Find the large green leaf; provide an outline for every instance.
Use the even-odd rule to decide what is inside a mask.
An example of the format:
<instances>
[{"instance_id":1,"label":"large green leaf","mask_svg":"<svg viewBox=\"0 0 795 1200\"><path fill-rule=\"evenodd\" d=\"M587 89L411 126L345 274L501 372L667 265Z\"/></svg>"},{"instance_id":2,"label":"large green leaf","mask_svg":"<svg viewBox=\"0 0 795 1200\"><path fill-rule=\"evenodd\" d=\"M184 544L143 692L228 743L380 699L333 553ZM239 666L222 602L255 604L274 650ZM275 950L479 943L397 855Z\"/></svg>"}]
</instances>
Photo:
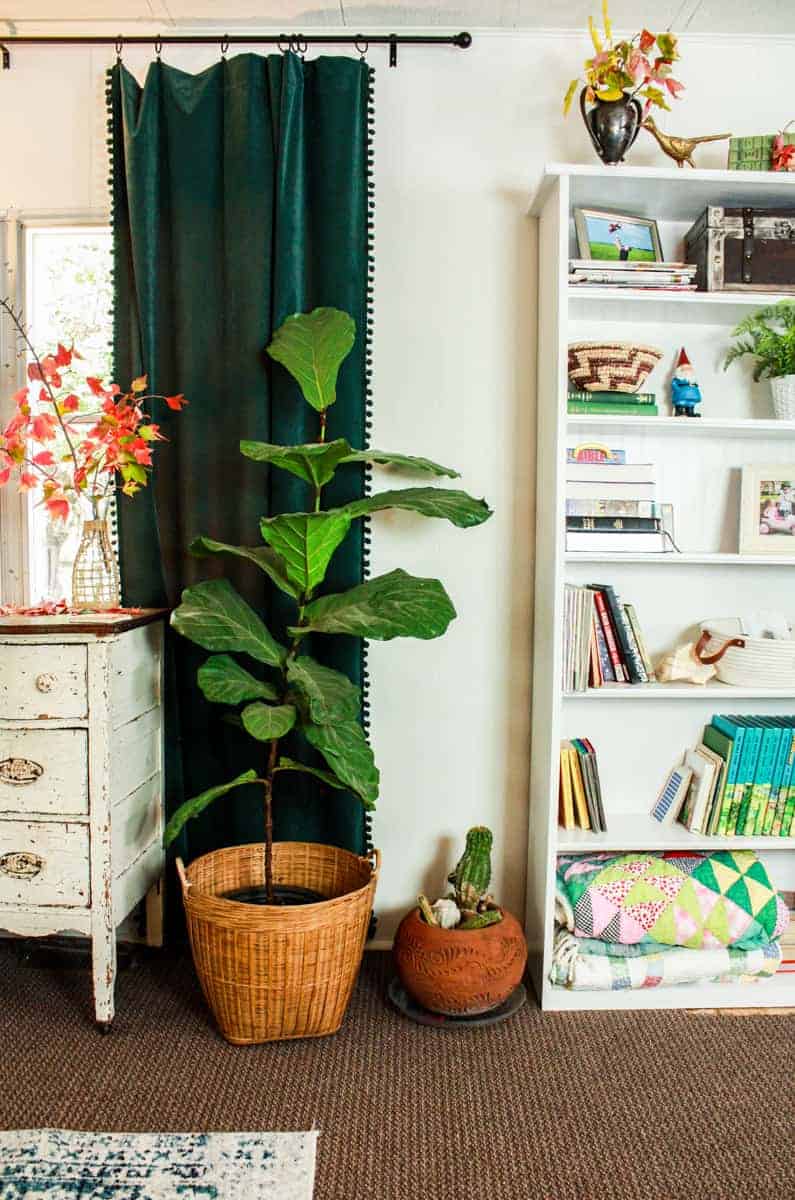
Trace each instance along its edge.
<instances>
[{"instance_id":1,"label":"large green leaf","mask_svg":"<svg viewBox=\"0 0 795 1200\"><path fill-rule=\"evenodd\" d=\"M326 443L317 443L289 446L282 446L253 441L240 441L240 452L248 458L284 469L315 486L322 486L332 478L339 463L347 460L352 448L347 440L342 438Z\"/></svg>"},{"instance_id":2,"label":"large green leaf","mask_svg":"<svg viewBox=\"0 0 795 1200\"><path fill-rule=\"evenodd\" d=\"M163 838L163 843L167 848L174 840L188 820L196 816L209 806L212 802L237 787L257 781L258 777L256 770L250 769L227 783L215 786L196 796L184 802L175 812L170 819L164 831Z\"/></svg>"},{"instance_id":3,"label":"large green leaf","mask_svg":"<svg viewBox=\"0 0 795 1200\"><path fill-rule=\"evenodd\" d=\"M290 758L281 756L273 772L293 771L312 775L332 787L342 790L347 790L347 785L343 783L332 773L319 768L308 766Z\"/></svg>"},{"instance_id":4,"label":"large green leaf","mask_svg":"<svg viewBox=\"0 0 795 1200\"><path fill-rule=\"evenodd\" d=\"M359 689L344 674L322 665L309 656L299 656L288 661L286 672L288 682L298 695L311 721L318 724L354 719L358 716L360 705Z\"/></svg>"},{"instance_id":5,"label":"large green leaf","mask_svg":"<svg viewBox=\"0 0 795 1200\"><path fill-rule=\"evenodd\" d=\"M260 527L263 538L284 561L289 579L302 592L309 591L323 580L331 556L347 534L352 517L344 508L330 512L286 514L261 520Z\"/></svg>"},{"instance_id":6,"label":"large green leaf","mask_svg":"<svg viewBox=\"0 0 795 1200\"><path fill-rule=\"evenodd\" d=\"M379 785L379 773L374 761L372 751L359 724L355 719L334 724L320 725L306 724L302 728L307 739L323 756L338 779L359 796L366 808L373 808L378 795Z\"/></svg>"},{"instance_id":7,"label":"large green leaf","mask_svg":"<svg viewBox=\"0 0 795 1200\"><path fill-rule=\"evenodd\" d=\"M271 684L257 679L228 655L213 655L197 671L197 681L206 699L212 702L236 704L249 700L262 699L276 700L279 692Z\"/></svg>"},{"instance_id":8,"label":"large green leaf","mask_svg":"<svg viewBox=\"0 0 795 1200\"><path fill-rule=\"evenodd\" d=\"M389 466L411 473L428 474L458 478L460 473L451 468L444 466L426 458L368 449L363 451L353 451L345 456L342 461L346 463L374 463L381 466Z\"/></svg>"},{"instance_id":9,"label":"large green leaf","mask_svg":"<svg viewBox=\"0 0 795 1200\"><path fill-rule=\"evenodd\" d=\"M245 547L219 542L204 536L195 538L189 548L191 554L197 557L204 557L212 555L229 555L249 560L253 562L270 577L273 582L284 592L294 598L298 595L296 590L287 578L285 564L273 550L266 546Z\"/></svg>"},{"instance_id":10,"label":"large green leaf","mask_svg":"<svg viewBox=\"0 0 795 1200\"><path fill-rule=\"evenodd\" d=\"M180 606L171 614L171 625L183 636L210 651L231 651L245 653L256 660L272 666L279 666L286 655L286 649L274 639L260 618L225 579L204 581L183 591Z\"/></svg>"},{"instance_id":11,"label":"large green leaf","mask_svg":"<svg viewBox=\"0 0 795 1200\"><path fill-rule=\"evenodd\" d=\"M336 399L336 385L339 368L354 344L356 327L352 318L346 313L334 308L320 307L309 313L299 313L288 317L274 335L267 349L271 357L282 364L297 381L306 400L317 411L324 412Z\"/></svg>"},{"instance_id":12,"label":"large green leaf","mask_svg":"<svg viewBox=\"0 0 795 1200\"><path fill-rule=\"evenodd\" d=\"M460 528L476 526L487 520L492 514L485 501L477 499L460 490L426 487L391 490L358 499L349 503L341 510L331 511L347 511L354 517L385 509L394 508L413 511L427 517L444 518Z\"/></svg>"},{"instance_id":13,"label":"large green leaf","mask_svg":"<svg viewBox=\"0 0 795 1200\"><path fill-rule=\"evenodd\" d=\"M309 632L342 633L379 640L388 640L400 636L428 639L442 636L456 612L443 586L438 580L414 577L399 568L385 575L374 578L345 592L321 597L309 603L304 610L305 624L289 629L292 636L301 636Z\"/></svg>"},{"instance_id":14,"label":"large green leaf","mask_svg":"<svg viewBox=\"0 0 795 1200\"><path fill-rule=\"evenodd\" d=\"M270 706L260 702L256 702L246 706L241 713L242 723L247 732L256 739L262 741L269 741L284 736L294 726L297 714L295 708L291 705Z\"/></svg>"}]
</instances>

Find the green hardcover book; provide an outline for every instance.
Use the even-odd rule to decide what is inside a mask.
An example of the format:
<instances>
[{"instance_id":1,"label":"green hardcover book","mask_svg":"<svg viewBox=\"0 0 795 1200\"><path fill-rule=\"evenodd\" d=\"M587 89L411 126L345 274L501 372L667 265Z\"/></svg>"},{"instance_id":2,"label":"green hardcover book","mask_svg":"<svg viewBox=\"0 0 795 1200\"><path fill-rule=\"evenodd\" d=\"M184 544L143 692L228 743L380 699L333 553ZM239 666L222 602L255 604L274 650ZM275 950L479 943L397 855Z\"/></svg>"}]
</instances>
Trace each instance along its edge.
<instances>
[{"instance_id":1,"label":"green hardcover book","mask_svg":"<svg viewBox=\"0 0 795 1200\"><path fill-rule=\"evenodd\" d=\"M631 415L654 416L660 415L657 404L616 403L586 402L569 399L568 404L568 414L607 415Z\"/></svg>"},{"instance_id":2,"label":"green hardcover book","mask_svg":"<svg viewBox=\"0 0 795 1200\"><path fill-rule=\"evenodd\" d=\"M761 726L761 740L756 768L749 788L744 810L738 818L737 833L746 836L754 836L761 814L766 809L770 796L774 763L783 734L783 729L768 718L756 718L753 720Z\"/></svg>"},{"instance_id":3,"label":"green hardcover book","mask_svg":"<svg viewBox=\"0 0 795 1200\"><path fill-rule=\"evenodd\" d=\"M648 393L628 393L613 391L588 391L571 389L568 393L568 400L588 403L617 404L622 406L628 404L648 406L656 404L656 394Z\"/></svg>"},{"instance_id":4,"label":"green hardcover book","mask_svg":"<svg viewBox=\"0 0 795 1200\"><path fill-rule=\"evenodd\" d=\"M789 765L792 742L792 729L789 723L791 718L775 718L781 729L781 734L773 766L771 778L771 785L766 807L760 812L754 832L758 836L768 836L771 832L778 799L784 776L785 768Z\"/></svg>"},{"instance_id":5,"label":"green hardcover book","mask_svg":"<svg viewBox=\"0 0 795 1200\"><path fill-rule=\"evenodd\" d=\"M739 732L741 741L742 730L736 731L732 728L730 732L715 723L719 718L713 717L712 723L705 727L702 739L705 745L723 758L726 765L721 795L717 797L710 820L709 834L725 835L728 816L731 806L739 759L739 746L735 739L735 732Z\"/></svg>"},{"instance_id":6,"label":"green hardcover book","mask_svg":"<svg viewBox=\"0 0 795 1200\"><path fill-rule=\"evenodd\" d=\"M789 836L792 828L793 817L795 813L795 737L793 737L790 746L789 760L785 770L779 794L771 832L773 836Z\"/></svg>"},{"instance_id":7,"label":"green hardcover book","mask_svg":"<svg viewBox=\"0 0 795 1200\"><path fill-rule=\"evenodd\" d=\"M732 808L729 818L727 831L729 835L742 833L751 799L751 792L758 764L763 731L762 727L755 723L757 719L740 715L732 715L729 719L744 727L745 731Z\"/></svg>"}]
</instances>

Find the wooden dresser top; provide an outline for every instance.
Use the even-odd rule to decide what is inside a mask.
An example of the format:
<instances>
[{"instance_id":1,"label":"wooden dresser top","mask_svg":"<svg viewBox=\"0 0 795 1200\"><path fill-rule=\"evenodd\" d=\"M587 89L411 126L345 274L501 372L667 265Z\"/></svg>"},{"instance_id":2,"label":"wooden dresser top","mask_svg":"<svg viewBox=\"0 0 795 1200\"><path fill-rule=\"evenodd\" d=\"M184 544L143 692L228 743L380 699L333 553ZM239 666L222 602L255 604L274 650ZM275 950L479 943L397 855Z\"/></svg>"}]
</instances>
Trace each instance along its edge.
<instances>
[{"instance_id":1,"label":"wooden dresser top","mask_svg":"<svg viewBox=\"0 0 795 1200\"><path fill-rule=\"evenodd\" d=\"M0 637L18 635L28 636L41 634L51 636L80 634L102 637L130 630L166 618L171 610L164 608L138 609L111 613L91 612L57 615L30 616L15 614L0 617Z\"/></svg>"}]
</instances>

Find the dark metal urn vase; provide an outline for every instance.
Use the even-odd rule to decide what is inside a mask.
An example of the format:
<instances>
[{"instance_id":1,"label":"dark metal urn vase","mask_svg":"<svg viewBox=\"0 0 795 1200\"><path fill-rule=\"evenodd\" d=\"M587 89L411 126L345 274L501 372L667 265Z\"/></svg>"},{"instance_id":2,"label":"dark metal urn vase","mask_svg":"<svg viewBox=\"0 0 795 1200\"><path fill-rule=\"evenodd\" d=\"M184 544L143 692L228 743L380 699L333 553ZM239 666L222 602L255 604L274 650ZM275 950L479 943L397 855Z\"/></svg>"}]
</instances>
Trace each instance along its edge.
<instances>
[{"instance_id":1,"label":"dark metal urn vase","mask_svg":"<svg viewBox=\"0 0 795 1200\"><path fill-rule=\"evenodd\" d=\"M580 91L580 107L583 119L596 152L606 165L615 165L623 161L625 155L636 139L642 120L642 108L638 99L626 95L621 99L611 101L596 99L592 108L586 109L585 90Z\"/></svg>"}]
</instances>

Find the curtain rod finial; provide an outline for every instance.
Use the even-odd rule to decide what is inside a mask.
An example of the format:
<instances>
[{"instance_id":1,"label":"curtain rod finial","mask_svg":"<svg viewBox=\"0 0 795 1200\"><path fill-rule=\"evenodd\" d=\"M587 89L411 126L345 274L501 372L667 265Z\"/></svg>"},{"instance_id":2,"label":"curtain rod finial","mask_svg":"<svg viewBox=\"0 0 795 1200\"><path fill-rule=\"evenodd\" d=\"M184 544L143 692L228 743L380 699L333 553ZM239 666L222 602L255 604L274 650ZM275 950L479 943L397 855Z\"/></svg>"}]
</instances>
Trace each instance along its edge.
<instances>
[{"instance_id":1,"label":"curtain rod finial","mask_svg":"<svg viewBox=\"0 0 795 1200\"><path fill-rule=\"evenodd\" d=\"M468 32L464 31L454 37L453 41L456 46L463 49L468 49L472 44L472 35Z\"/></svg>"},{"instance_id":2,"label":"curtain rod finial","mask_svg":"<svg viewBox=\"0 0 795 1200\"><path fill-rule=\"evenodd\" d=\"M0 43L0 62L1 60L3 70L9 70L11 66L11 62L10 53L6 45Z\"/></svg>"}]
</instances>

